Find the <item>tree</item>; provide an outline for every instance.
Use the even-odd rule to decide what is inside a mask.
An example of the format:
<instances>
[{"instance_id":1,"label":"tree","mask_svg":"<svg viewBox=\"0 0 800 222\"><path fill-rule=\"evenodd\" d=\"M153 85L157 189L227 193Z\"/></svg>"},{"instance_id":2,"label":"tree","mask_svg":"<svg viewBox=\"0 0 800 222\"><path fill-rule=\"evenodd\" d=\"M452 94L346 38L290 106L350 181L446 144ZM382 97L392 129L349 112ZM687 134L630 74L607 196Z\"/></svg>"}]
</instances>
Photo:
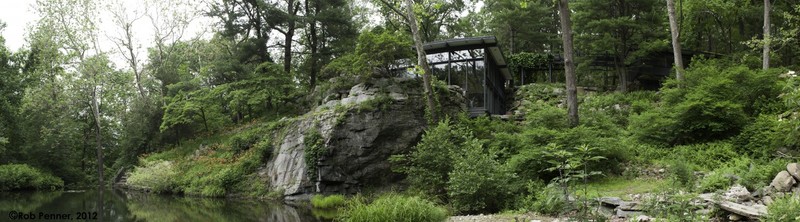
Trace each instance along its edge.
<instances>
[{"instance_id":1,"label":"tree","mask_svg":"<svg viewBox=\"0 0 800 222\"><path fill-rule=\"evenodd\" d=\"M445 1L447 0L417 0L412 2L417 4L418 9L416 15L418 30L422 42L428 42L448 37L453 37L453 33L442 33L443 27L447 30L453 30L452 26L458 25L457 19L466 6L463 0ZM377 0L377 4L384 19L384 26L390 29L395 30L412 29L408 20L407 12L403 12L402 7L403 1L399 0Z\"/></svg>"},{"instance_id":2,"label":"tree","mask_svg":"<svg viewBox=\"0 0 800 222\"><path fill-rule=\"evenodd\" d=\"M770 4L770 0L764 0L764 23L763 30L764 30L763 34L764 38L762 63L763 62L762 68L765 70L769 69L770 59L770 43L771 39L770 38L771 34L770 33L770 12L771 8Z\"/></svg>"},{"instance_id":3,"label":"tree","mask_svg":"<svg viewBox=\"0 0 800 222\"><path fill-rule=\"evenodd\" d=\"M667 0L667 7L671 33L673 50L674 58L674 62L676 69L676 78L679 82L683 80L683 69L684 69L683 65L682 52L680 43L679 38L680 32L679 34L678 26L676 21L674 0Z\"/></svg>"},{"instance_id":4,"label":"tree","mask_svg":"<svg viewBox=\"0 0 800 222\"><path fill-rule=\"evenodd\" d=\"M146 9L143 11L134 10L131 15L124 6L124 2L116 1L107 6L112 14L112 19L114 23L120 31L119 36L109 37L114 43L119 53L121 54L128 64L134 75L135 84L141 99L146 99L146 94L142 82L144 77L142 71L137 44L134 40L133 32L134 28L134 23L143 18L147 15Z\"/></svg>"},{"instance_id":5,"label":"tree","mask_svg":"<svg viewBox=\"0 0 800 222\"><path fill-rule=\"evenodd\" d=\"M568 0L560 0L558 4L559 13L564 53L564 64L566 80L568 115L568 119L571 127L575 127L579 124L576 83L576 77L574 60L572 30Z\"/></svg>"},{"instance_id":6,"label":"tree","mask_svg":"<svg viewBox=\"0 0 800 222\"><path fill-rule=\"evenodd\" d=\"M575 2L574 12L576 39L577 37L577 50L590 57L586 62L590 62L594 58L610 60L619 79L617 90L627 92L632 81L629 70L639 64L637 61L651 53L667 50L669 45L666 29L652 28L663 26L663 4L657 4L659 0L584 0Z\"/></svg>"},{"instance_id":7,"label":"tree","mask_svg":"<svg viewBox=\"0 0 800 222\"><path fill-rule=\"evenodd\" d=\"M302 18L306 25L303 34L303 46L307 52L304 60L301 65L301 69L307 74L309 90L313 90L317 84L322 67L329 63L333 58L340 57L343 53L353 50L357 33L353 23L353 13L347 9L348 2L343 0L304 0L305 13Z\"/></svg>"},{"instance_id":8,"label":"tree","mask_svg":"<svg viewBox=\"0 0 800 222\"><path fill-rule=\"evenodd\" d=\"M554 9L551 1L541 0L527 1L505 0L486 0L483 12L486 16L480 19L486 19L486 31L497 37L503 47L507 48L509 55L515 54L520 52L541 51L551 50L558 45L558 26L555 26L557 17L557 13Z\"/></svg>"},{"instance_id":9,"label":"tree","mask_svg":"<svg viewBox=\"0 0 800 222\"><path fill-rule=\"evenodd\" d=\"M432 90L431 79L432 72L428 63L426 54L423 47L423 40L419 33L420 31L417 26L417 21L415 13L415 6L412 0L406 0L407 8L407 17L415 43L415 47L417 52L418 64L423 70L423 77L424 91L426 98L427 109L433 123L438 122L434 97Z\"/></svg>"}]
</instances>

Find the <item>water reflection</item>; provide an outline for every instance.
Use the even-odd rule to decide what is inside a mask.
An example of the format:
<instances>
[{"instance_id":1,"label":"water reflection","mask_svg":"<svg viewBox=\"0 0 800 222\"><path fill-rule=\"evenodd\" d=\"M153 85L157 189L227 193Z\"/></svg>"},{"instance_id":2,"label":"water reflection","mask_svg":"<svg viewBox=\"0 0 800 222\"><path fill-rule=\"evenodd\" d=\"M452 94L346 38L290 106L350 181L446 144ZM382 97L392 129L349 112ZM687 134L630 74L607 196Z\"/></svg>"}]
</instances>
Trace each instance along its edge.
<instances>
[{"instance_id":1,"label":"water reflection","mask_svg":"<svg viewBox=\"0 0 800 222\"><path fill-rule=\"evenodd\" d=\"M95 214L98 221L223 221L259 221L292 222L319 221L309 209L295 207L278 203L257 201L183 197L150 194L135 192L124 192L117 190L91 190L74 192L22 192L0 193L0 222L9 220L9 213L13 211L24 213L68 214L74 219L81 214L87 215L91 218Z\"/></svg>"}]
</instances>

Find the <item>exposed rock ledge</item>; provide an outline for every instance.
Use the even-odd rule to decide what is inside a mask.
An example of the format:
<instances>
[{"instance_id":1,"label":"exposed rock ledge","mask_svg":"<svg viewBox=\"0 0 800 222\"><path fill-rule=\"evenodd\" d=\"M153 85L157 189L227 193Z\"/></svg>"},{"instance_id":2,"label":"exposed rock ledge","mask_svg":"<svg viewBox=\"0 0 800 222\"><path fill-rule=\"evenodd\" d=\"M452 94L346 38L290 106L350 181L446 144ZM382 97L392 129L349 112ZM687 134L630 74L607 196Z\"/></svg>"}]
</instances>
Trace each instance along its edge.
<instances>
[{"instance_id":1,"label":"exposed rock ledge","mask_svg":"<svg viewBox=\"0 0 800 222\"><path fill-rule=\"evenodd\" d=\"M408 152L420 139L426 124L423 95L420 81L416 79L382 79L356 85L345 95L327 96L320 107L288 124L284 135L277 135L280 142L271 158L260 172L261 176L267 177L273 190L282 190L286 200L306 199L312 193L354 193L368 187L380 187L394 183L402 179L401 175L392 172L388 158L392 155ZM323 154L316 163L306 163L306 148L305 142L308 132L318 131L322 139ZM459 87L451 87L448 94L439 98L444 110L460 112L465 110ZM316 165L317 172L309 173L309 164Z\"/></svg>"}]
</instances>

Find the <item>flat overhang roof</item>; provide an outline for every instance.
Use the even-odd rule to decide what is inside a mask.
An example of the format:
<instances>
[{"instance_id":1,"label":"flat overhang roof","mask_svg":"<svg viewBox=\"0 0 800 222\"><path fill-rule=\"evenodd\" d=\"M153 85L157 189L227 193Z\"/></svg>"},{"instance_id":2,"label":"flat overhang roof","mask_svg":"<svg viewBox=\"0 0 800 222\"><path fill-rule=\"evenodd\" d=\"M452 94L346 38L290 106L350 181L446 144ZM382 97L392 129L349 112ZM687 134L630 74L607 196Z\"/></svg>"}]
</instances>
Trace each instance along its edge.
<instances>
[{"instance_id":1,"label":"flat overhang roof","mask_svg":"<svg viewBox=\"0 0 800 222\"><path fill-rule=\"evenodd\" d=\"M426 54L431 54L454 51L477 49L486 49L486 51L494 61L500 70L500 72L506 80L511 80L512 77L505 58L502 52L498 46L496 37L492 36L485 36L481 37L473 37L453 39L430 42L423 45Z\"/></svg>"}]
</instances>

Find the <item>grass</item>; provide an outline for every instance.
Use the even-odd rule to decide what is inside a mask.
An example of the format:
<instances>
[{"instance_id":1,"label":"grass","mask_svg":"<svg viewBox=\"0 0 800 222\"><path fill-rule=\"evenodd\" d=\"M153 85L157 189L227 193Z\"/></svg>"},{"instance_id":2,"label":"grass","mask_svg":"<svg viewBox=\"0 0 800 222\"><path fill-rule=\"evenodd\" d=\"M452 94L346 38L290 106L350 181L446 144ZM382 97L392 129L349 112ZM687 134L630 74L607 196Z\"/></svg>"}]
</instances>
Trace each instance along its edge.
<instances>
[{"instance_id":1,"label":"grass","mask_svg":"<svg viewBox=\"0 0 800 222\"><path fill-rule=\"evenodd\" d=\"M381 196L372 202L368 203L362 199L354 198L340 215L339 220L349 222L381 222L385 221L406 222L439 222L448 219L448 213L444 208L437 206L431 202L415 196L407 196L390 193Z\"/></svg>"},{"instance_id":2,"label":"grass","mask_svg":"<svg viewBox=\"0 0 800 222\"><path fill-rule=\"evenodd\" d=\"M341 195L330 195L328 196L316 195L311 198L311 203L313 207L322 209L326 209L337 208L345 205L346 201L346 200L345 196Z\"/></svg>"},{"instance_id":3,"label":"grass","mask_svg":"<svg viewBox=\"0 0 800 222\"><path fill-rule=\"evenodd\" d=\"M573 191L577 196L596 197L619 197L623 199L627 199L629 194L641 194L654 192L663 187L669 185L670 181L651 178L642 178L628 179L621 177L609 177L598 181L590 183L587 186L581 185L576 186ZM584 188L586 188L586 192L584 195Z\"/></svg>"}]
</instances>

